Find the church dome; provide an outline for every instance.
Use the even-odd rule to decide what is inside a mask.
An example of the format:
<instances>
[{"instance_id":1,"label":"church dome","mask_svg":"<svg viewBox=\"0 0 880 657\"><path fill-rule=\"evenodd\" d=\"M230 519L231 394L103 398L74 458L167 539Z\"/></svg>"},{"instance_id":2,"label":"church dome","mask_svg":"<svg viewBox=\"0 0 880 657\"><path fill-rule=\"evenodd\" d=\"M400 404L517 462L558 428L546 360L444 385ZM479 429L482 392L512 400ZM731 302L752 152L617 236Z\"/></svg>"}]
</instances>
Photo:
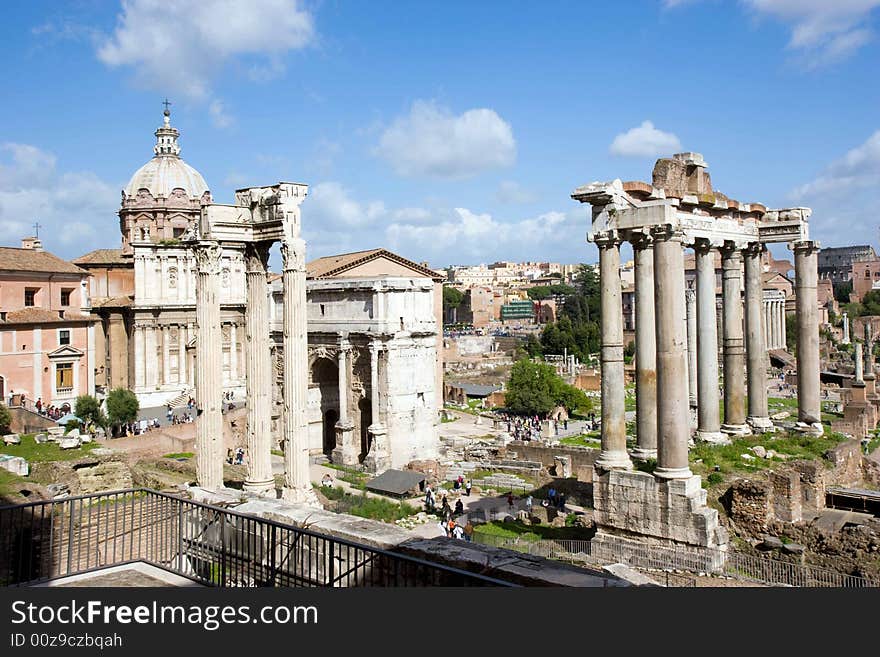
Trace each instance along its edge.
<instances>
[{"instance_id":1,"label":"church dome","mask_svg":"<svg viewBox=\"0 0 880 657\"><path fill-rule=\"evenodd\" d=\"M153 197L169 197L174 189L183 189L188 198L200 198L209 188L201 174L179 157L180 149L177 141L179 136L178 130L170 126L170 113L166 108L163 126L155 131L157 142L154 148L154 157L134 173L124 190L126 197L135 197L140 189L147 189Z\"/></svg>"}]
</instances>

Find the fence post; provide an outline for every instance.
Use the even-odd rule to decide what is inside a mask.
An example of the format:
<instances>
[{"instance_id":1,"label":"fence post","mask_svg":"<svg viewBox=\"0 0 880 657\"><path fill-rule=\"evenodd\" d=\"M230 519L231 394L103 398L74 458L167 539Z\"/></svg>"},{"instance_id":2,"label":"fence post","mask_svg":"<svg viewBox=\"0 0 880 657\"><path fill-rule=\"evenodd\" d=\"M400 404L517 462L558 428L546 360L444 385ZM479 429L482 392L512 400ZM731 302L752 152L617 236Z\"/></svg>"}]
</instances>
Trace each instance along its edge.
<instances>
[{"instance_id":1,"label":"fence post","mask_svg":"<svg viewBox=\"0 0 880 657\"><path fill-rule=\"evenodd\" d=\"M178 568L181 573L184 573L183 532L183 501L179 499L178 500Z\"/></svg>"},{"instance_id":2,"label":"fence post","mask_svg":"<svg viewBox=\"0 0 880 657\"><path fill-rule=\"evenodd\" d=\"M225 530L225 514L221 513L220 518L220 577L220 587L226 587L226 553Z\"/></svg>"},{"instance_id":3,"label":"fence post","mask_svg":"<svg viewBox=\"0 0 880 657\"><path fill-rule=\"evenodd\" d=\"M69 511L68 536L67 535L68 543L67 566L67 575L71 573L73 554L73 509L75 500L71 500L69 506Z\"/></svg>"}]
</instances>

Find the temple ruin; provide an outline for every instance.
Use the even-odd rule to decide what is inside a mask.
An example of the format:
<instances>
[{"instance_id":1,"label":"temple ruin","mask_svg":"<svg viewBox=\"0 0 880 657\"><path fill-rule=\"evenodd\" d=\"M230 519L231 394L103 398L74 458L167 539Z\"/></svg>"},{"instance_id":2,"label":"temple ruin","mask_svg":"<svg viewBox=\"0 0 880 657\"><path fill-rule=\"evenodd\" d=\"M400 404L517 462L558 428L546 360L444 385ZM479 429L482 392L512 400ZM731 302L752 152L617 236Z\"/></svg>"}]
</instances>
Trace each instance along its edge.
<instances>
[{"instance_id":1,"label":"temple ruin","mask_svg":"<svg viewBox=\"0 0 880 657\"><path fill-rule=\"evenodd\" d=\"M729 436L774 430L768 414L766 381L768 313L779 313L778 305L769 311L762 290L761 255L768 243L789 242L795 258L797 318L798 430L821 435L817 285L817 243L808 239L809 208L770 210L758 203L741 203L713 190L706 163L699 153L682 153L656 161L652 182L595 182L575 189L571 198L592 205L591 229L587 238L598 245L601 286L601 385L602 419L601 451L594 464L594 503L598 537L634 535L704 547L724 547L728 539L715 510L708 508L700 477L690 472L687 447L691 438L690 406L696 405L695 439L715 443L729 442ZM627 450L620 266L620 244L626 240L633 246L635 265L637 444L631 455ZM719 418L719 373L714 252L719 249L722 261L722 353L724 424ZM696 294L686 297L683 249L693 248L696 259ZM632 459L657 458L653 473L634 471ZM771 327L774 343L779 343L779 314Z\"/></svg>"}]
</instances>

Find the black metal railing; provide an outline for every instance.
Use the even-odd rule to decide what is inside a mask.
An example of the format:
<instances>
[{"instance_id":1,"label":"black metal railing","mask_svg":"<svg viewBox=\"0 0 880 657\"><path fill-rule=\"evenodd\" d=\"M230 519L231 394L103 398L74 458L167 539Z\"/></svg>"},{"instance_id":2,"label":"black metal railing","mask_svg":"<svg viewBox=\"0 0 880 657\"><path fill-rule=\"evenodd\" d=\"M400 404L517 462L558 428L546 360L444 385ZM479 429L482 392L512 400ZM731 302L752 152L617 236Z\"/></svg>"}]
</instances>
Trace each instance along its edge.
<instances>
[{"instance_id":1,"label":"black metal railing","mask_svg":"<svg viewBox=\"0 0 880 657\"><path fill-rule=\"evenodd\" d=\"M28 585L128 563L144 562L213 587L337 587L512 586L511 583L277 522L145 489L126 490L0 507L0 586Z\"/></svg>"}]
</instances>

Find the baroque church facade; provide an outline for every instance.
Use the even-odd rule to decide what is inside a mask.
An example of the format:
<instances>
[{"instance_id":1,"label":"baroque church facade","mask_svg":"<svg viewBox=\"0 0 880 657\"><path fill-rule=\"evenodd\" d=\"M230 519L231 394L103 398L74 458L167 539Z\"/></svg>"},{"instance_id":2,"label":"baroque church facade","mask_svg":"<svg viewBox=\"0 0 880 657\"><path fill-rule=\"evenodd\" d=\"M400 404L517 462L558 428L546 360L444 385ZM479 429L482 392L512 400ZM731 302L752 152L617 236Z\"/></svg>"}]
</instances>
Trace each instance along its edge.
<instances>
[{"instance_id":1,"label":"baroque church facade","mask_svg":"<svg viewBox=\"0 0 880 657\"><path fill-rule=\"evenodd\" d=\"M410 460L436 458L439 448L438 426L442 397L442 275L381 248L370 251L321 258L308 263L309 417L312 455L374 471L406 465ZM142 407L179 406L195 395L196 359L196 258L184 240L197 229L202 204L213 201L204 177L180 157L179 131L170 125L170 114L166 109L163 125L155 131L154 157L135 172L123 191L119 217L121 249L99 249L72 261L90 272L91 313L96 320L97 390L124 387L136 392ZM221 244L221 318L223 389L241 400L246 394L246 369L244 359L246 286L244 249L234 244ZM268 289L271 322L281 304L280 286L270 278ZM280 326L273 326L273 352L279 377L283 355ZM280 392L273 415L273 432L280 441Z\"/></svg>"}]
</instances>

